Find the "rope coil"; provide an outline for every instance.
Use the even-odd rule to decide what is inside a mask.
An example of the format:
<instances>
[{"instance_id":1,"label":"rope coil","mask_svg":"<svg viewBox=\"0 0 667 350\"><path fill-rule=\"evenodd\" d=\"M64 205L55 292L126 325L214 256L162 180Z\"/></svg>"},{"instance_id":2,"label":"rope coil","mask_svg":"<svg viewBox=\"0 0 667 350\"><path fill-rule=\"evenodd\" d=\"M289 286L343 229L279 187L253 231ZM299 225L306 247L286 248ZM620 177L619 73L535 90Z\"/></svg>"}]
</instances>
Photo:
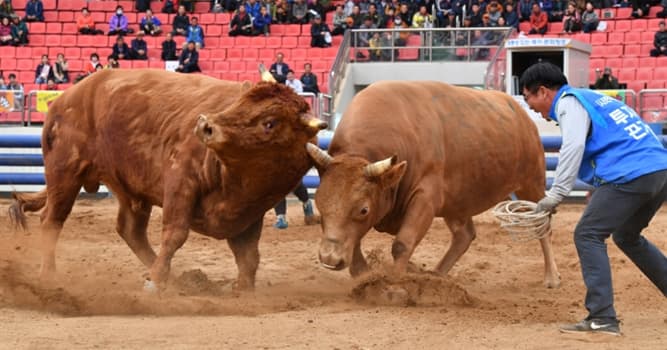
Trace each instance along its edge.
<instances>
[{"instance_id":1,"label":"rope coil","mask_svg":"<svg viewBox=\"0 0 667 350\"><path fill-rule=\"evenodd\" d=\"M523 242L535 239L541 239L551 232L551 225L550 227L551 215L549 212L545 212L535 213L536 203L528 201L517 200L515 201L504 201L496 205L492 210L493 214L500 223L500 227L509 233L512 241Z\"/></svg>"}]
</instances>

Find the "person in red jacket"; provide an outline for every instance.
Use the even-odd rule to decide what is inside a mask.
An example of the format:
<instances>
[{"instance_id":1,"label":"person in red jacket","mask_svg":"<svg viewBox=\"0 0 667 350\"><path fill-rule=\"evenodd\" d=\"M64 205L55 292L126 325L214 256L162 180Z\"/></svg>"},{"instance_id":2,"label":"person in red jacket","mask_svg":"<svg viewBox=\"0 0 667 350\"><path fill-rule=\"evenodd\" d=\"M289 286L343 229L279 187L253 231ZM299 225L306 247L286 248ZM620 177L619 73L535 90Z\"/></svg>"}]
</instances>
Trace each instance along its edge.
<instances>
[{"instance_id":1,"label":"person in red jacket","mask_svg":"<svg viewBox=\"0 0 667 350\"><path fill-rule=\"evenodd\" d=\"M530 22L531 28L528 34L540 34L544 35L546 33L547 29L548 20L546 12L542 11L538 3L533 3L532 8L532 13L530 17Z\"/></svg>"},{"instance_id":2,"label":"person in red jacket","mask_svg":"<svg viewBox=\"0 0 667 350\"><path fill-rule=\"evenodd\" d=\"M81 15L77 19L77 26L79 34L86 34L90 35L103 34L103 31L95 28L95 23L87 7L81 8Z\"/></svg>"}]
</instances>

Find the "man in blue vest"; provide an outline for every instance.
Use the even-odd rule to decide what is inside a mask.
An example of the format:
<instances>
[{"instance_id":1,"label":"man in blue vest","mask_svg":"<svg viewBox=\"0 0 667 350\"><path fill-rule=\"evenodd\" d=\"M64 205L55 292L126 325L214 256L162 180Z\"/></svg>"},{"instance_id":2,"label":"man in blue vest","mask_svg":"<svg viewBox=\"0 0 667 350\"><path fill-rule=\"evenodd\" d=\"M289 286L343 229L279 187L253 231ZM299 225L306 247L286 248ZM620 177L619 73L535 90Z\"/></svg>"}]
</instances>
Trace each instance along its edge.
<instances>
[{"instance_id":1,"label":"man in blue vest","mask_svg":"<svg viewBox=\"0 0 667 350\"><path fill-rule=\"evenodd\" d=\"M667 151L656 136L631 108L614 98L586 89L578 89L568 86L567 79L558 67L550 63L537 63L526 70L519 81L527 104L546 119L558 122L561 130L562 144L553 186L538 204L535 212L547 211L552 212L572 189L577 177L596 187L574 233L574 239L587 291L584 304L590 314L580 323L561 326L560 331L568 333L603 333L620 336L620 328L614 307L610 265L605 242L611 234L616 244L667 298L667 257L640 233L646 227L667 197Z\"/></svg>"}]
</instances>

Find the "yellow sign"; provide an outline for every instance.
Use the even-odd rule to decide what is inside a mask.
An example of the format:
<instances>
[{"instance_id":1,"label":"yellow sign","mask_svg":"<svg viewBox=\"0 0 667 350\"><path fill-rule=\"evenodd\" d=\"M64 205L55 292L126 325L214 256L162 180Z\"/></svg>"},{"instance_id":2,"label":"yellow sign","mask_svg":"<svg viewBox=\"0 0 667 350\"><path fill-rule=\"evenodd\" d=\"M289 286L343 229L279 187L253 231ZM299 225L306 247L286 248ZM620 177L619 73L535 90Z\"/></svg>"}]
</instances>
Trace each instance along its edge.
<instances>
[{"instance_id":1,"label":"yellow sign","mask_svg":"<svg viewBox=\"0 0 667 350\"><path fill-rule=\"evenodd\" d=\"M0 92L0 112L10 112L14 110L14 94L10 91L2 91L4 92Z\"/></svg>"},{"instance_id":2,"label":"yellow sign","mask_svg":"<svg viewBox=\"0 0 667 350\"><path fill-rule=\"evenodd\" d=\"M36 102L36 111L44 113L48 111L49 107L53 101L63 93L63 91L38 91L36 94L37 101Z\"/></svg>"}]
</instances>

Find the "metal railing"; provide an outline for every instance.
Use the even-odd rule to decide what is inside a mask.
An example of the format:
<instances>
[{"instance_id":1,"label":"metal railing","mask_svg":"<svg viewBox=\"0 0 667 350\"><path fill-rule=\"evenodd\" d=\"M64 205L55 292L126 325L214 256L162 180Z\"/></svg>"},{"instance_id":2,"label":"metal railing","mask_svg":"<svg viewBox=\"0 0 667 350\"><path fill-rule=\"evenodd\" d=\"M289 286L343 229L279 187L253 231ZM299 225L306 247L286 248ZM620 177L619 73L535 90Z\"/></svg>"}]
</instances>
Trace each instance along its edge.
<instances>
[{"instance_id":1,"label":"metal railing","mask_svg":"<svg viewBox=\"0 0 667 350\"><path fill-rule=\"evenodd\" d=\"M350 31L345 31L340 47L336 56L329 75L328 90L331 95L333 99L338 91L346 70L349 56L350 48Z\"/></svg>"},{"instance_id":2,"label":"metal railing","mask_svg":"<svg viewBox=\"0 0 667 350\"><path fill-rule=\"evenodd\" d=\"M652 123L663 123L667 122L667 89L644 89L638 92L638 112L645 121Z\"/></svg>"}]
</instances>

